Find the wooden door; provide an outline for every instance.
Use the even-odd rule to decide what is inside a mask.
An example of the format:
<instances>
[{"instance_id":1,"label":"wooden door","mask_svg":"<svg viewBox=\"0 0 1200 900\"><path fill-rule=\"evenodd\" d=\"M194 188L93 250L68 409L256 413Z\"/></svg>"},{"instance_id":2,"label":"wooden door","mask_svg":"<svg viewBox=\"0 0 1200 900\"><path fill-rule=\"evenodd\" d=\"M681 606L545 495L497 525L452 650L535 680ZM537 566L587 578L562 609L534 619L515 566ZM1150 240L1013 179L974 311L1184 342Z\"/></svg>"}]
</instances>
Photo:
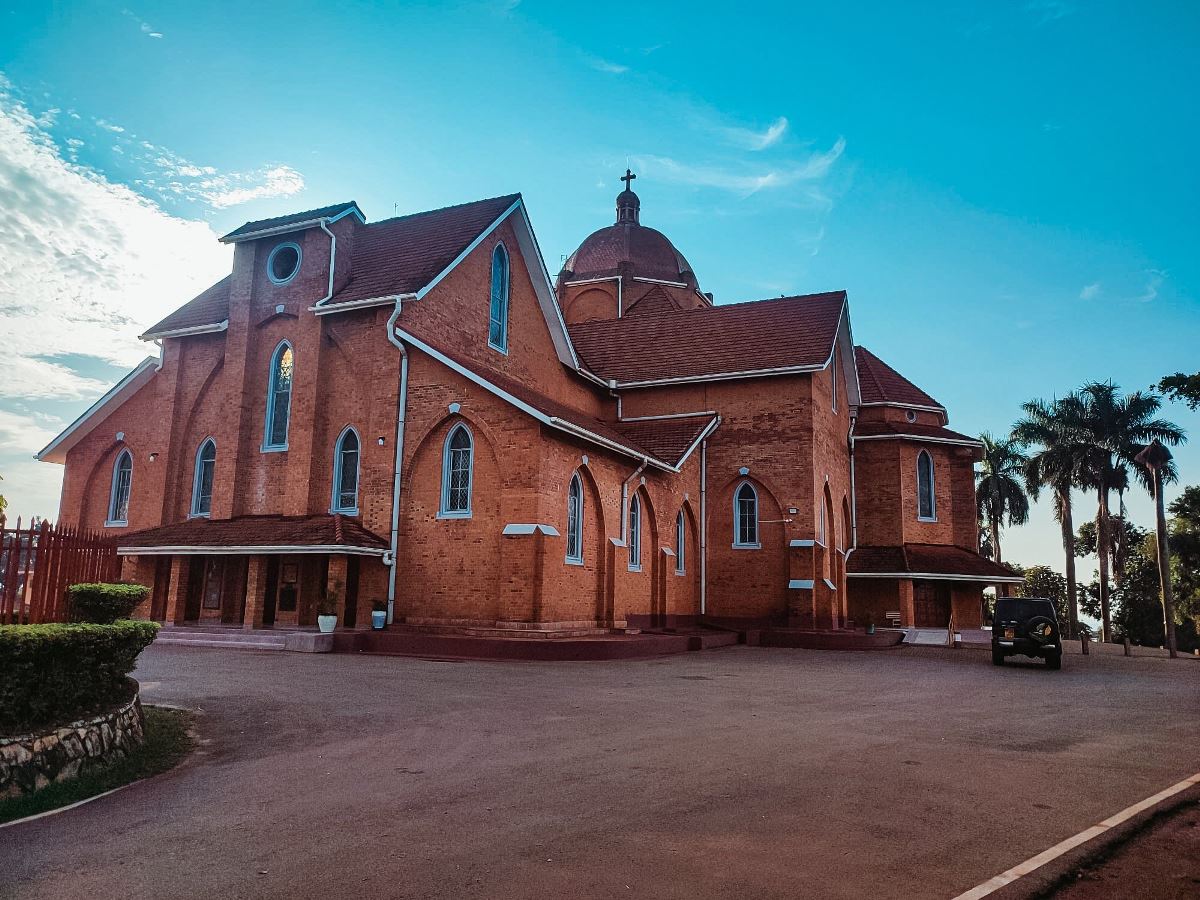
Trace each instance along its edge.
<instances>
[{"instance_id":1,"label":"wooden door","mask_svg":"<svg viewBox=\"0 0 1200 900\"><path fill-rule=\"evenodd\" d=\"M918 627L936 627L943 628L948 625L950 616L950 600L948 587L927 582L917 582L914 586L914 624Z\"/></svg>"}]
</instances>

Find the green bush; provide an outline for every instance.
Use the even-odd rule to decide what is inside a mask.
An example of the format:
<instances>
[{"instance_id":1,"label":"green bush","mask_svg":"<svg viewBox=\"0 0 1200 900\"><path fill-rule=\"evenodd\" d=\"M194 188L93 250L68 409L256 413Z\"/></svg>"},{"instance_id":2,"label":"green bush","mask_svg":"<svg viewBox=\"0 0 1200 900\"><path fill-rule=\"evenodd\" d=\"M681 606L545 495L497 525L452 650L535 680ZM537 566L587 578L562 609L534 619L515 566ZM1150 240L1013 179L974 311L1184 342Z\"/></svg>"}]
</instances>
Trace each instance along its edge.
<instances>
[{"instance_id":1,"label":"green bush","mask_svg":"<svg viewBox=\"0 0 1200 900\"><path fill-rule=\"evenodd\" d=\"M70 617L72 621L106 624L129 618L135 608L149 596L150 589L140 584L128 583L82 583L71 585L68 590Z\"/></svg>"},{"instance_id":2,"label":"green bush","mask_svg":"<svg viewBox=\"0 0 1200 900\"><path fill-rule=\"evenodd\" d=\"M128 675L135 667L139 653L154 640L159 626L155 623L126 621L113 624L51 624L0 626L0 734L21 734L44 726L53 727L102 711L116 704L130 695Z\"/></svg>"}]
</instances>

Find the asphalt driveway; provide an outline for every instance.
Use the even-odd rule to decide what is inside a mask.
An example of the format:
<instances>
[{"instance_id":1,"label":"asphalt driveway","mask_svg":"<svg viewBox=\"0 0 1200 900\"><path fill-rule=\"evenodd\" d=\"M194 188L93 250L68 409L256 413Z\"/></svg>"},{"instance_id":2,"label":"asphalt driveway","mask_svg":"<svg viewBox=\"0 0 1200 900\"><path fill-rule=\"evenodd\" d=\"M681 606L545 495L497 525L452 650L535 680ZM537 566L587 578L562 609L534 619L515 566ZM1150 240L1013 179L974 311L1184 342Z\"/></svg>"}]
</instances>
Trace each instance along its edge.
<instances>
[{"instance_id":1,"label":"asphalt driveway","mask_svg":"<svg viewBox=\"0 0 1200 900\"><path fill-rule=\"evenodd\" d=\"M1014 663L995 670L986 652L924 648L866 654L738 647L643 661L584 663L455 662L165 647L147 651L137 673L146 700L200 709L201 751L179 770L66 813L0 831L0 894L23 897L447 897L950 897L1200 769L1200 662L1102 656L1066 658L1062 673Z\"/></svg>"}]
</instances>

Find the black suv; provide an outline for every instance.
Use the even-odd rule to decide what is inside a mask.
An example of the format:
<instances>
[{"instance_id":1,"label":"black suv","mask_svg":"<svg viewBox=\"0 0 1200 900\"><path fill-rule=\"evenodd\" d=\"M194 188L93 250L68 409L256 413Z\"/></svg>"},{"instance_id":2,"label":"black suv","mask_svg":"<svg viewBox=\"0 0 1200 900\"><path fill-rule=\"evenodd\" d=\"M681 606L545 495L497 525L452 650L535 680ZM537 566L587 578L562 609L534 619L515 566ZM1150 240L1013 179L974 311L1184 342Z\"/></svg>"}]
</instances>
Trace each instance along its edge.
<instances>
[{"instance_id":1,"label":"black suv","mask_svg":"<svg viewBox=\"0 0 1200 900\"><path fill-rule=\"evenodd\" d=\"M1048 669L1061 669L1062 646L1060 632L1053 603L1050 599L1021 597L997 597L992 632L992 660L995 665L1003 665L1005 656L1018 654L1045 659Z\"/></svg>"}]
</instances>

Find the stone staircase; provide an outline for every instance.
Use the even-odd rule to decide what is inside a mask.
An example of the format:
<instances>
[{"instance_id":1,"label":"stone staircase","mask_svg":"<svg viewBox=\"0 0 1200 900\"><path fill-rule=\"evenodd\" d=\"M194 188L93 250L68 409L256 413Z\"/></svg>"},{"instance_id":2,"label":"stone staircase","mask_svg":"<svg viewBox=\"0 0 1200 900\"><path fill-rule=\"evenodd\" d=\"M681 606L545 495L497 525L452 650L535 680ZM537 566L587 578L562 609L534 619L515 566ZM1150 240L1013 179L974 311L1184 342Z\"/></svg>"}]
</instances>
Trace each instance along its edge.
<instances>
[{"instance_id":1,"label":"stone staircase","mask_svg":"<svg viewBox=\"0 0 1200 900\"><path fill-rule=\"evenodd\" d=\"M270 651L329 652L332 648L332 635L323 635L313 631L260 629L248 630L239 627L215 625L208 626L200 625L164 625L159 632L155 645Z\"/></svg>"}]
</instances>

